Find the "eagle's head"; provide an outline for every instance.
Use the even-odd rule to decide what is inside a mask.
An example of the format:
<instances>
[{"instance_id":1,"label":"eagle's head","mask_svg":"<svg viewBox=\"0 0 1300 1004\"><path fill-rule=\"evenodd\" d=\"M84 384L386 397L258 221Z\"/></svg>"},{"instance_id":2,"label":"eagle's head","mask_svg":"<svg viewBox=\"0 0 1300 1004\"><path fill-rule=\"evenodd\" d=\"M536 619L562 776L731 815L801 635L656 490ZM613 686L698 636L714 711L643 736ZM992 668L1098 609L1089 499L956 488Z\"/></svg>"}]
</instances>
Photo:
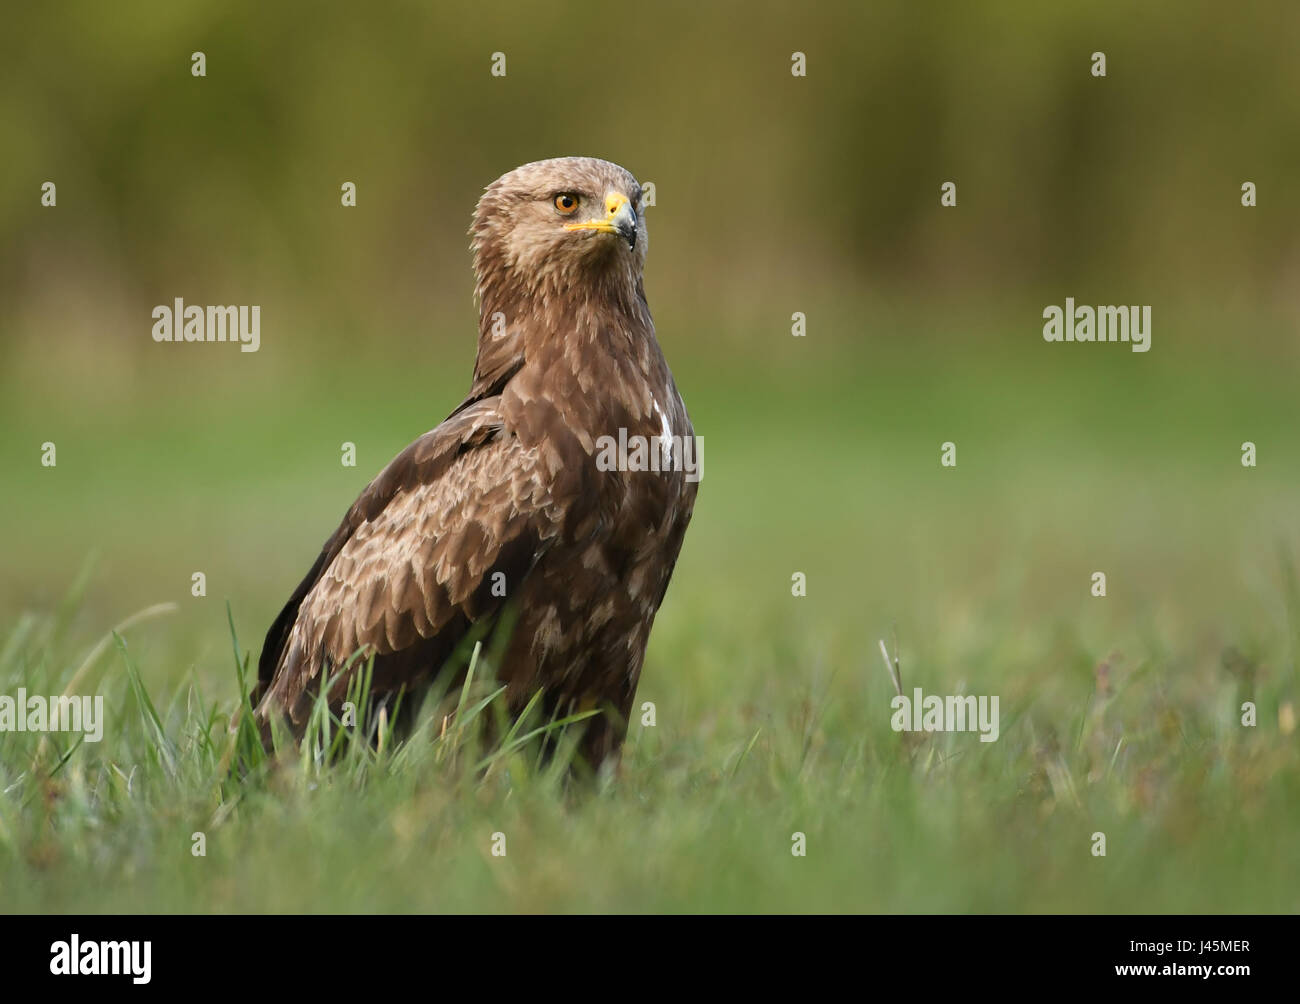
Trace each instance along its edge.
<instances>
[{"instance_id":1,"label":"eagle's head","mask_svg":"<svg viewBox=\"0 0 1300 1004\"><path fill-rule=\"evenodd\" d=\"M640 186L630 172L615 164L591 157L564 157L524 164L488 185L477 206L471 232L480 299L486 307L489 300L532 298L563 301L576 293L588 296L600 288L616 296L631 295L638 289L648 241Z\"/></svg>"}]
</instances>

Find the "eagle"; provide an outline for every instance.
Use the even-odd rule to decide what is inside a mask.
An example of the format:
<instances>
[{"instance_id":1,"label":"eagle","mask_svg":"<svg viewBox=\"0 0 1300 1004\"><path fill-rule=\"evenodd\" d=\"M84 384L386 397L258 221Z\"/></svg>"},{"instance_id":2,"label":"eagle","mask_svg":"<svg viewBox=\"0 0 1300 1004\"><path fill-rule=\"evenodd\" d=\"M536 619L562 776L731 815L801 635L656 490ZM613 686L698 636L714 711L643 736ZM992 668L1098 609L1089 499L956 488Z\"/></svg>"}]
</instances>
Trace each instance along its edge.
<instances>
[{"instance_id":1,"label":"eagle","mask_svg":"<svg viewBox=\"0 0 1300 1004\"><path fill-rule=\"evenodd\" d=\"M417 699L450 665L449 658L466 637L490 638L498 655L493 669L516 715L539 692L550 715L594 710L577 750L594 769L621 749L655 616L664 599L694 508L699 478L681 460L695 442L694 429L658 341L642 283L648 240L642 186L617 164L581 156L526 163L496 180L481 194L470 231L479 311L477 353L469 392L445 420L403 449L360 494L268 630L259 661L254 713L265 740L277 715L299 740L326 679L330 708L341 708L351 678L372 658L371 695L377 706L400 695ZM655 464L608 463L612 442L651 443Z\"/></svg>"}]
</instances>

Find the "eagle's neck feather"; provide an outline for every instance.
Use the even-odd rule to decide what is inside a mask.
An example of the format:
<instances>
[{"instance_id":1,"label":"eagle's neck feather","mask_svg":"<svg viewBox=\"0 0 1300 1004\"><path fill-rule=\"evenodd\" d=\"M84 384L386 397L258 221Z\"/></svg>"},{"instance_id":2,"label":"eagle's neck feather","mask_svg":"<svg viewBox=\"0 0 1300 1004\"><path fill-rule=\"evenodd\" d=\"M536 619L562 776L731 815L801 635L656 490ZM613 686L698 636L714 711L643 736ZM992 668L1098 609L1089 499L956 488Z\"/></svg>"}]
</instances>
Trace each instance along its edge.
<instances>
[{"instance_id":1,"label":"eagle's neck feather","mask_svg":"<svg viewBox=\"0 0 1300 1004\"><path fill-rule=\"evenodd\" d=\"M646 380L657 383L666 370L639 276L613 268L606 272L584 277L588 281L562 286L546 277L532 284L508 282L508 269L482 269L477 289L480 306L479 336L473 383L478 391L530 365L562 366L574 373L603 370L612 359L623 369L630 365Z\"/></svg>"}]
</instances>

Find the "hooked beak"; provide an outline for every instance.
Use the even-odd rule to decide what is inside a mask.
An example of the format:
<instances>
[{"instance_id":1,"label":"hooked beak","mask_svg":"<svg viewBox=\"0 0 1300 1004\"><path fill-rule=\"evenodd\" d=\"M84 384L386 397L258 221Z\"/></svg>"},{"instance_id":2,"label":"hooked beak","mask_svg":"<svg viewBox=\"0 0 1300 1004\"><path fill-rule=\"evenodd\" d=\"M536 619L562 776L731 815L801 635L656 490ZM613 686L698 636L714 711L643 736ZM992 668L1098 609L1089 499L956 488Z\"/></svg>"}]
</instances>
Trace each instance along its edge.
<instances>
[{"instance_id":1,"label":"hooked beak","mask_svg":"<svg viewBox=\"0 0 1300 1004\"><path fill-rule=\"evenodd\" d=\"M638 230L636 213L627 197L621 193L611 193L605 199L606 213L604 219L575 223L564 224L564 230L577 231L587 230L617 235L627 242L629 249L635 249Z\"/></svg>"}]
</instances>

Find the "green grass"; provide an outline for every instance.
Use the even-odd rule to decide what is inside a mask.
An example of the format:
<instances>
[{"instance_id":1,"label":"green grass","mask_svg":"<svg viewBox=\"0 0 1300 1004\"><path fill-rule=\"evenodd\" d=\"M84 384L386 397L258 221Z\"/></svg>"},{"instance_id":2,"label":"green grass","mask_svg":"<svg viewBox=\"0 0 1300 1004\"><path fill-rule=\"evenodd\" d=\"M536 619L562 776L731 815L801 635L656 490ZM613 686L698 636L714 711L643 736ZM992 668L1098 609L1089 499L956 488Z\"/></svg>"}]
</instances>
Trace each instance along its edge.
<instances>
[{"instance_id":1,"label":"green grass","mask_svg":"<svg viewBox=\"0 0 1300 1004\"><path fill-rule=\"evenodd\" d=\"M499 705L500 692L482 680L428 708L412 738L379 747L318 717L301 749L263 760L252 734L228 727L237 701L209 694L192 678L153 701L134 666L150 629L142 622L100 649L89 669L116 725L97 750L61 735L5 734L0 847L7 910L346 910L841 910L930 911L963 910L1295 910L1295 884L1278 882L1294 852L1298 795L1295 746L1276 731L1280 696L1251 658L1195 669L1182 658L1111 661L1108 694L1091 685L1090 652L1066 649L1067 681L1045 658L1003 693L1002 736L990 745L966 735L899 736L885 725L890 682L878 658L804 679L769 658L743 700L704 707L652 684L642 694L660 697L656 727L633 726L622 771L602 784L566 784L564 754L542 762L527 723L485 749L479 722ZM0 670L9 691L59 692L67 652L52 621L27 618L8 637ZM1232 709L1247 692L1260 704L1261 727L1240 729ZM1107 858L1090 856L1090 835L1106 832ZM795 830L807 834L807 858L789 853ZM505 834L506 857L490 854L495 833ZM206 857L190 853L198 832L205 834Z\"/></svg>"},{"instance_id":2,"label":"green grass","mask_svg":"<svg viewBox=\"0 0 1300 1004\"><path fill-rule=\"evenodd\" d=\"M810 343L811 362L786 358L724 370L686 356L678 374L707 448L698 512L653 635L637 700L655 702L656 725L633 720L619 775L576 786L538 752L540 720L480 730L500 709L486 664L469 689L428 707L413 738L378 748L319 718L310 744L265 760L231 721L264 628L358 488L391 453L455 403L456 380L420 390L418 373L375 360L400 385L382 401L309 402L335 378L307 373L288 401L267 399L261 386L185 388L186 422L156 398L62 432L57 487L30 466L26 441L3 457L32 533L13 543L3 581L9 612L0 624L0 693L103 693L109 726L98 745L61 735L0 734L0 901L8 911L1298 911L1294 849L1300 841L1300 737L1295 730L1300 619L1297 438L1286 380L1211 354L1071 363L1037 351L954 357L936 369L932 346L862 352ZM907 737L889 729L892 687L877 642L896 640L904 690L1000 695L1001 737L989 744L972 734ZM7 396L11 428L37 433L41 388ZM337 441L366 443L358 470L339 470ZM1261 442L1261 467L1244 471L1236 454L1243 438ZM938 444L958 441L959 468L940 469ZM189 595L192 570L208 572L209 596ZM1089 596L1089 575L1107 571L1108 597ZM280 415L321 415L325 429L276 419ZM791 572L808 573L808 596L791 596ZM1239 708L1255 701L1259 724L1243 728ZM794 832L807 834L807 857L791 856ZM1090 853L1095 831L1106 833L1106 857ZM206 856L190 853L196 832L206 835ZM495 833L505 834L506 857L491 854Z\"/></svg>"}]
</instances>

